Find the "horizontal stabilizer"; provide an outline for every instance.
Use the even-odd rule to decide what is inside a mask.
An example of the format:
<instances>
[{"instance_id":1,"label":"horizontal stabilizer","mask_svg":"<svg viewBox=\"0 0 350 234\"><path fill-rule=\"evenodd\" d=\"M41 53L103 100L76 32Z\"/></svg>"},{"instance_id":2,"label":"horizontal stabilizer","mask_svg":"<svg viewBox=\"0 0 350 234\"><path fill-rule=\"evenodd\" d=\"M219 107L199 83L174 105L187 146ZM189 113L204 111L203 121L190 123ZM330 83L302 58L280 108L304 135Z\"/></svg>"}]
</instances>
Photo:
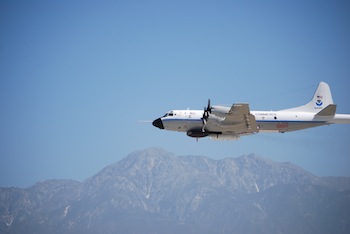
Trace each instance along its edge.
<instances>
[{"instance_id":1,"label":"horizontal stabilizer","mask_svg":"<svg viewBox=\"0 0 350 234\"><path fill-rule=\"evenodd\" d=\"M329 104L329 105L316 114L315 116L334 116L336 112L336 104Z\"/></svg>"}]
</instances>

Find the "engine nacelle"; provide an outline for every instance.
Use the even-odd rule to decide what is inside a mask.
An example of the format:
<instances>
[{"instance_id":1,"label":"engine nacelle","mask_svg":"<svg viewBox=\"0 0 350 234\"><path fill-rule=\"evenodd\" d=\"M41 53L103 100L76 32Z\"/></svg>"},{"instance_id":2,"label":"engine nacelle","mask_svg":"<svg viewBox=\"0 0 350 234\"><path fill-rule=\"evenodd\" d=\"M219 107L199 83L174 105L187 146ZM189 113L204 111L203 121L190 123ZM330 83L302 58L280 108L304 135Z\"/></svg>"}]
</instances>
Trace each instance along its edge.
<instances>
[{"instance_id":1,"label":"engine nacelle","mask_svg":"<svg viewBox=\"0 0 350 234\"><path fill-rule=\"evenodd\" d=\"M231 108L230 107L220 106L212 106L211 109L211 113L217 116L221 117L225 117L227 113L228 113Z\"/></svg>"},{"instance_id":2,"label":"engine nacelle","mask_svg":"<svg viewBox=\"0 0 350 234\"><path fill-rule=\"evenodd\" d=\"M204 131L204 132L200 129L196 130L191 130L187 132L187 136L196 138L200 138L208 136L210 134L206 131Z\"/></svg>"}]
</instances>

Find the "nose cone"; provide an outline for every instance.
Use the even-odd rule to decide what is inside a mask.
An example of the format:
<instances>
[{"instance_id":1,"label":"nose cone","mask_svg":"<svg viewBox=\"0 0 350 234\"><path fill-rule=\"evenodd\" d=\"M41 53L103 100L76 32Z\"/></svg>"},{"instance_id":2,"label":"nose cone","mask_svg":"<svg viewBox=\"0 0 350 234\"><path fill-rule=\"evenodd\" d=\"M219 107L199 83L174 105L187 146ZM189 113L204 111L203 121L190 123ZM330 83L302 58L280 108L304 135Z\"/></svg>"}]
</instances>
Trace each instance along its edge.
<instances>
[{"instance_id":1,"label":"nose cone","mask_svg":"<svg viewBox=\"0 0 350 234\"><path fill-rule=\"evenodd\" d=\"M161 119L159 118L155 120L154 120L152 124L154 124L152 125L160 129L164 129L164 126Z\"/></svg>"}]
</instances>

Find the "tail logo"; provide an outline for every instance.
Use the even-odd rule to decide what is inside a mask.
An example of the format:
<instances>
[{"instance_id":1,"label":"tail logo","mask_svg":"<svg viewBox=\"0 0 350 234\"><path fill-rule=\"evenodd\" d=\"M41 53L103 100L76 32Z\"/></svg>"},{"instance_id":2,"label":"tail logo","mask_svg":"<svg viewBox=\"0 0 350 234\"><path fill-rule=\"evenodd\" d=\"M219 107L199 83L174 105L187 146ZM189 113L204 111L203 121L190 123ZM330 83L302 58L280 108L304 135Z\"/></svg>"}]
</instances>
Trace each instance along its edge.
<instances>
[{"instance_id":1,"label":"tail logo","mask_svg":"<svg viewBox=\"0 0 350 234\"><path fill-rule=\"evenodd\" d=\"M323 101L322 103L323 96L321 95L317 95L317 100L315 104L320 107L321 105L322 107Z\"/></svg>"}]
</instances>

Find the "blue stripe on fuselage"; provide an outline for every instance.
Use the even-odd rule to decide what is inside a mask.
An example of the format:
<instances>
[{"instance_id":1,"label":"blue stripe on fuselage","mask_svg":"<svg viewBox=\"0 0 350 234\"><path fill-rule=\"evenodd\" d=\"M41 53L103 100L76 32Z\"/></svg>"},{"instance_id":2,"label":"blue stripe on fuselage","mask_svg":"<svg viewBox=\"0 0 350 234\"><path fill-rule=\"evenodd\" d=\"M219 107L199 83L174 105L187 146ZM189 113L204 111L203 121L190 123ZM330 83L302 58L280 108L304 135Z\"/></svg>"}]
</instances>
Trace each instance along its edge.
<instances>
[{"instance_id":1,"label":"blue stripe on fuselage","mask_svg":"<svg viewBox=\"0 0 350 234\"><path fill-rule=\"evenodd\" d=\"M187 119L183 118L176 118L168 119L170 118L166 118L161 120L164 122L169 121L202 121L202 119L198 119L186 118Z\"/></svg>"},{"instance_id":2,"label":"blue stripe on fuselage","mask_svg":"<svg viewBox=\"0 0 350 234\"><path fill-rule=\"evenodd\" d=\"M257 123L261 123L265 122L272 123L286 122L291 123L327 123L327 121L317 121L309 120L311 121L299 120L256 120Z\"/></svg>"}]
</instances>

